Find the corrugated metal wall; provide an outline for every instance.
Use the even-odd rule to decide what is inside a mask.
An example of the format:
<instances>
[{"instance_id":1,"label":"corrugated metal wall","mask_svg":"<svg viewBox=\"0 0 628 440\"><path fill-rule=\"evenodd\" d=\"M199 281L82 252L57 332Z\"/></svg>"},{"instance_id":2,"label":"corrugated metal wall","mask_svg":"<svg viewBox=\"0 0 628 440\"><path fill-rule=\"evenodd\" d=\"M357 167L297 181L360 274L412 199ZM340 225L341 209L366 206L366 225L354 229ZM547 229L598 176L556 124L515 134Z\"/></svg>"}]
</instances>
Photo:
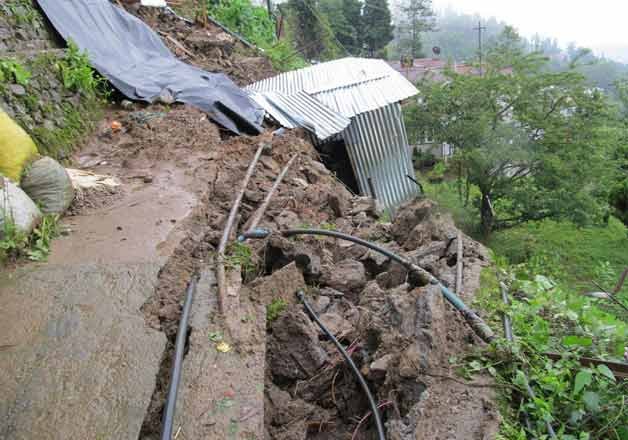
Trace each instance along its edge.
<instances>
[{"instance_id":1,"label":"corrugated metal wall","mask_svg":"<svg viewBox=\"0 0 628 440\"><path fill-rule=\"evenodd\" d=\"M376 198L384 208L394 214L396 207L403 202L417 195L418 188L406 175L414 176L414 171L409 152L407 137L400 103L393 103L375 110L363 113L351 118L351 123L342 133L353 168L357 180L362 194ZM372 184L372 192L369 178Z\"/></svg>"}]
</instances>

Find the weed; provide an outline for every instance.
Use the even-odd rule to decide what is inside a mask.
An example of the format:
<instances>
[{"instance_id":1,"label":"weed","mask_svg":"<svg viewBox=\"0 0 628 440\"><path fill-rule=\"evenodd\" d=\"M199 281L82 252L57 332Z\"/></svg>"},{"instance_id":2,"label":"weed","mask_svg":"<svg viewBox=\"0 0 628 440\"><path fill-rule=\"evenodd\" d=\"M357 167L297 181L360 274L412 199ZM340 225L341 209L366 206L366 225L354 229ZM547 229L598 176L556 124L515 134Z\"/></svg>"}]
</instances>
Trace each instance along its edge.
<instances>
[{"instance_id":1,"label":"weed","mask_svg":"<svg viewBox=\"0 0 628 440\"><path fill-rule=\"evenodd\" d=\"M3 231L2 238L0 241L0 264L8 260L15 260L21 256L24 255L28 246L29 240L27 235L18 230L12 218L8 217L3 220Z\"/></svg>"},{"instance_id":2,"label":"weed","mask_svg":"<svg viewBox=\"0 0 628 440\"><path fill-rule=\"evenodd\" d=\"M256 267L253 261L252 251L250 247L243 243L235 242L229 246L225 260L227 267L232 268L240 267L245 278L249 275L255 272Z\"/></svg>"},{"instance_id":3,"label":"weed","mask_svg":"<svg viewBox=\"0 0 628 440\"><path fill-rule=\"evenodd\" d=\"M210 332L208 336L208 337L211 342L218 343L223 341L223 334L220 332Z\"/></svg>"},{"instance_id":4,"label":"weed","mask_svg":"<svg viewBox=\"0 0 628 440\"><path fill-rule=\"evenodd\" d=\"M98 77L92 68L87 55L85 52L81 52L77 45L70 40L68 43L68 49L65 58L59 62L59 67L63 83L65 88L72 91L80 92L86 95L93 95L99 92L101 93L108 94L107 82L105 79Z\"/></svg>"},{"instance_id":5,"label":"weed","mask_svg":"<svg viewBox=\"0 0 628 440\"><path fill-rule=\"evenodd\" d=\"M44 215L38 227L36 227L30 237L18 230L13 220L9 217L5 218L3 224L3 233L0 242L0 263L8 260L15 261L21 258L27 258L33 261L45 261L50 252L51 241L59 235L58 221L60 216L49 214Z\"/></svg>"},{"instance_id":6,"label":"weed","mask_svg":"<svg viewBox=\"0 0 628 440\"><path fill-rule=\"evenodd\" d=\"M320 229L330 231L336 231L337 229L336 225L332 223L321 223L319 227Z\"/></svg>"},{"instance_id":7,"label":"weed","mask_svg":"<svg viewBox=\"0 0 628 440\"><path fill-rule=\"evenodd\" d=\"M59 225L58 227L59 215L49 214L48 215L44 215L40 224L33 232L30 242L30 248L27 253L29 259L36 261L45 261L50 252L51 241L59 235Z\"/></svg>"},{"instance_id":8,"label":"weed","mask_svg":"<svg viewBox=\"0 0 628 440\"><path fill-rule=\"evenodd\" d=\"M288 305L284 299L280 298L275 298L271 303L266 306L267 318L267 323L269 324L273 322L278 318Z\"/></svg>"},{"instance_id":9,"label":"weed","mask_svg":"<svg viewBox=\"0 0 628 440\"><path fill-rule=\"evenodd\" d=\"M392 217L391 212L387 209L382 212L382 214L378 217L377 222L377 223L384 224L391 223L392 219Z\"/></svg>"},{"instance_id":10,"label":"weed","mask_svg":"<svg viewBox=\"0 0 628 440\"><path fill-rule=\"evenodd\" d=\"M10 59L2 59L0 62L0 83L9 82L15 81L18 85L27 86L31 77L31 72L22 65L18 61Z\"/></svg>"},{"instance_id":11,"label":"weed","mask_svg":"<svg viewBox=\"0 0 628 440\"><path fill-rule=\"evenodd\" d=\"M31 0L12 0L5 3L8 9L16 24L21 25L32 25L40 19L40 14L34 9Z\"/></svg>"}]
</instances>

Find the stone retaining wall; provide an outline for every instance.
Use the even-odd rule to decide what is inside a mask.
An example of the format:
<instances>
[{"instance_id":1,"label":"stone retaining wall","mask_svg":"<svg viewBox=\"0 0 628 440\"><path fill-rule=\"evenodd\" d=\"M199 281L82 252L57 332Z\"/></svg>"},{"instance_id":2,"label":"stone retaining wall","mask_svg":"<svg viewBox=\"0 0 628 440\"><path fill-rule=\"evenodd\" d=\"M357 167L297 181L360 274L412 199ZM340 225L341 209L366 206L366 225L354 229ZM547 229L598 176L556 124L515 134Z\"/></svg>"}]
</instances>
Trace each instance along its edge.
<instances>
[{"instance_id":1,"label":"stone retaining wall","mask_svg":"<svg viewBox=\"0 0 628 440\"><path fill-rule=\"evenodd\" d=\"M67 158L79 139L91 128L92 122L99 113L101 104L96 96L87 96L64 86L59 65L66 55L63 42L34 3L29 0L8 0L0 4L0 107L22 126L34 139L41 153L60 159ZM10 69L17 64L29 74L28 81L20 81Z\"/></svg>"}]
</instances>

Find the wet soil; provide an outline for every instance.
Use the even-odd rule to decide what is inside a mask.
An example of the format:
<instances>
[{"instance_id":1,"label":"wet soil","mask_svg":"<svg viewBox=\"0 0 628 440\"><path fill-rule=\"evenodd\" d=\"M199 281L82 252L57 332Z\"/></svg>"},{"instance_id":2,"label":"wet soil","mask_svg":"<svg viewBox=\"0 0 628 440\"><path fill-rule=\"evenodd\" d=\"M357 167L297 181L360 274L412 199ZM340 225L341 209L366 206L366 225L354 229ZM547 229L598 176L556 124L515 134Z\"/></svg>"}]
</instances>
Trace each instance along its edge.
<instances>
[{"instance_id":1,"label":"wet soil","mask_svg":"<svg viewBox=\"0 0 628 440\"><path fill-rule=\"evenodd\" d=\"M164 42L175 55L182 60L210 72L224 73L238 85L243 86L276 75L270 61L255 49L248 47L210 22L201 22L197 20L193 23L188 23L156 8L133 6L126 8L143 20L159 34Z\"/></svg>"}]
</instances>

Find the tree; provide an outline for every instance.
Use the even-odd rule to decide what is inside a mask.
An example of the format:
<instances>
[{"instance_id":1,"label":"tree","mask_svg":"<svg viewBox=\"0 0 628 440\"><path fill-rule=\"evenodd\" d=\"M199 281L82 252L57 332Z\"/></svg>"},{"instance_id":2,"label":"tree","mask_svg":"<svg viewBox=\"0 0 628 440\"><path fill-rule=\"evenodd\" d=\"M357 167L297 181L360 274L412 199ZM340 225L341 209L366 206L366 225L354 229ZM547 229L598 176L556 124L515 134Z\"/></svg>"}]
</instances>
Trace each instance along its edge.
<instances>
[{"instance_id":1,"label":"tree","mask_svg":"<svg viewBox=\"0 0 628 440\"><path fill-rule=\"evenodd\" d=\"M614 156L617 165L616 170L616 176L614 177L610 195L610 202L616 215L622 222L628 226L628 77L617 81L615 85L619 101L618 116L618 120L619 138L616 144L617 146Z\"/></svg>"},{"instance_id":2,"label":"tree","mask_svg":"<svg viewBox=\"0 0 628 440\"><path fill-rule=\"evenodd\" d=\"M342 53L326 16L321 13L318 0L289 0L286 5L282 10L286 14L289 25L290 37L295 43L297 49L307 60L322 60L333 59L343 54Z\"/></svg>"},{"instance_id":3,"label":"tree","mask_svg":"<svg viewBox=\"0 0 628 440\"><path fill-rule=\"evenodd\" d=\"M391 23L391 14L386 0L365 0L362 17L362 27L363 43L368 55L373 57L389 43L393 38L393 27Z\"/></svg>"},{"instance_id":4,"label":"tree","mask_svg":"<svg viewBox=\"0 0 628 440\"><path fill-rule=\"evenodd\" d=\"M459 152L455 158L461 180L478 188L480 193L475 205L479 212L481 229L488 236L493 230L511 227L524 222L552 218L566 218L580 224L599 222L608 214L609 140L604 128L608 105L605 96L597 90L588 88L583 77L575 71L553 72L545 68L548 60L539 53L526 53L520 38L508 27L496 46L488 51L483 76L458 74L452 71L446 73L448 83L438 84L425 82L421 84L422 102L413 110L419 129L431 129L436 140L454 145Z\"/></svg>"},{"instance_id":5,"label":"tree","mask_svg":"<svg viewBox=\"0 0 628 440\"><path fill-rule=\"evenodd\" d=\"M413 59L424 56L423 51L422 34L435 28L434 17L431 0L404 0L400 8L401 14L396 30L399 38L398 45L401 54L410 55Z\"/></svg>"},{"instance_id":6,"label":"tree","mask_svg":"<svg viewBox=\"0 0 628 440\"><path fill-rule=\"evenodd\" d=\"M359 55L361 51L361 42L359 32L361 28L361 11L362 5L359 0L320 0L320 9L327 19L336 38L341 45L352 55Z\"/></svg>"}]
</instances>

